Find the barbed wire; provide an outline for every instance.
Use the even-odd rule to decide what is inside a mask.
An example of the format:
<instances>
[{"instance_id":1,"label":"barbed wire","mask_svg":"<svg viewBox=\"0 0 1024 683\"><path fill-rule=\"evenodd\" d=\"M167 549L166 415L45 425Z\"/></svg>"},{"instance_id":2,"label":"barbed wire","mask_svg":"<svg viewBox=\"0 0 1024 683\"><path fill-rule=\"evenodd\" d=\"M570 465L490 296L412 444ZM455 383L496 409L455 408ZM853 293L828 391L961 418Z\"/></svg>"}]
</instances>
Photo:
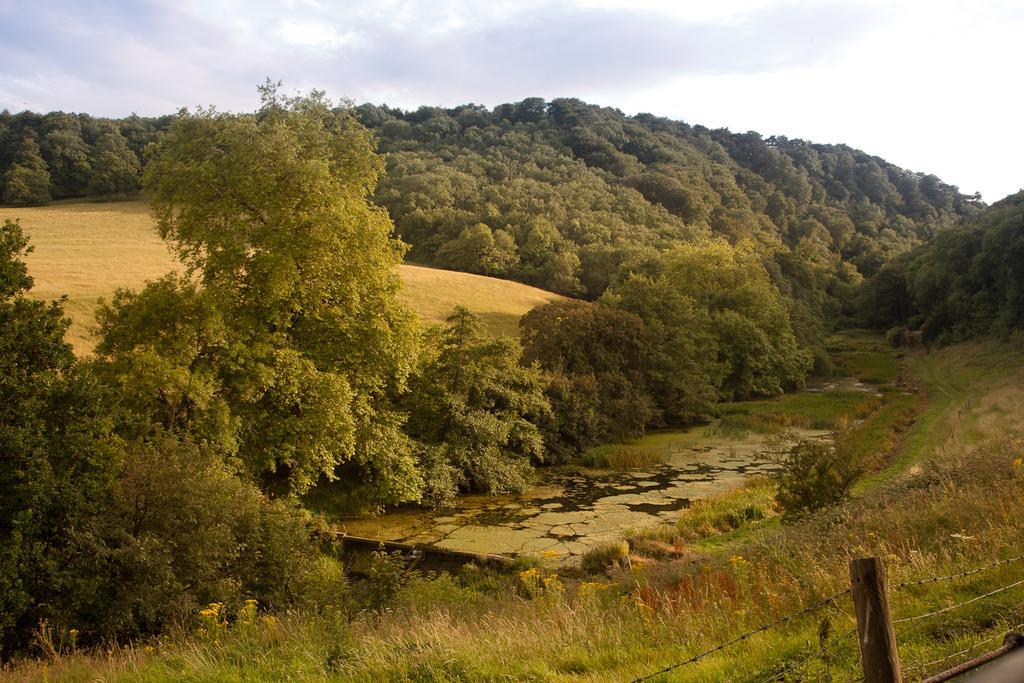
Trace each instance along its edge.
<instances>
[{"instance_id":1,"label":"barbed wire","mask_svg":"<svg viewBox=\"0 0 1024 683\"><path fill-rule=\"evenodd\" d=\"M641 683L698 661L774 627L815 611L851 592L850 588L825 598L798 611L744 633L731 640L703 651L684 661L678 662L646 675L633 679L632 683ZM1024 584L1023 579L954 605L941 608L927 613L895 620L893 624L910 623L909 627L896 634L897 638L902 636L914 629L927 619L968 605ZM968 577L996 567L1024 561L1024 554L1015 557L998 560L958 573L930 577L893 584L891 588L893 590ZM817 651L810 654L767 679L764 683L769 683L790 672L809 663L812 659L825 653L835 645L856 631L856 627L838 637ZM993 639L988 639L965 650L937 661L909 669L924 668L966 653Z\"/></svg>"},{"instance_id":2,"label":"barbed wire","mask_svg":"<svg viewBox=\"0 0 1024 683\"><path fill-rule=\"evenodd\" d=\"M686 660L670 665L652 673L633 679L632 683L641 683L684 666L695 663L708 656L752 637L760 633L809 613L813 612L829 604L838 598L850 593L852 589L846 589L816 602L796 612L791 613L781 618L744 633L731 640L706 650Z\"/></svg>"},{"instance_id":3,"label":"barbed wire","mask_svg":"<svg viewBox=\"0 0 1024 683\"><path fill-rule=\"evenodd\" d=\"M982 566L954 574L938 576L898 583L891 586L892 591L908 587L962 578L980 573L989 569L999 566L1018 562L1024 560L1024 555L1020 555L1012 558L994 561Z\"/></svg>"},{"instance_id":4,"label":"barbed wire","mask_svg":"<svg viewBox=\"0 0 1024 683\"><path fill-rule=\"evenodd\" d=\"M916 622L920 622L924 620L971 604L1013 588L1020 585L1024 584L1024 578L1013 583L1001 587L954 605L945 607L926 613L915 616L893 620L893 624Z\"/></svg>"},{"instance_id":5,"label":"barbed wire","mask_svg":"<svg viewBox=\"0 0 1024 683\"><path fill-rule=\"evenodd\" d=\"M854 627L834 639L817 651L807 655L802 659L778 672L771 677L765 680L764 683L771 683L779 679L786 674L800 667L802 673L806 666L812 659L822 655L837 644L856 632L856 627Z\"/></svg>"}]
</instances>

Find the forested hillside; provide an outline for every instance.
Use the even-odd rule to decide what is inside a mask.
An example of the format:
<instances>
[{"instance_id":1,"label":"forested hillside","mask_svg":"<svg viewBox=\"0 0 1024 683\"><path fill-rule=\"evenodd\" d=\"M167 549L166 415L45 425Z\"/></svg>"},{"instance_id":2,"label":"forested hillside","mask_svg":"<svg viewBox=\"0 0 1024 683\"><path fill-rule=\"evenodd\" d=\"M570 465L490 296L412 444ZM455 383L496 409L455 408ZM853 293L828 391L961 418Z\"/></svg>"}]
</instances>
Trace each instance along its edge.
<instances>
[{"instance_id":1,"label":"forested hillside","mask_svg":"<svg viewBox=\"0 0 1024 683\"><path fill-rule=\"evenodd\" d=\"M570 295L596 299L619 274L623 264L636 264L673 242L710 234L725 236L732 243L751 238L765 256L776 284L799 301L794 312L805 318L818 317L836 303L835 290L858 279L851 266L864 276L872 276L883 263L922 242L981 204L933 176L911 172L849 147L710 129L643 114L634 117L572 99L544 100L533 98L493 109L471 105L450 109L422 107L413 113L365 104L355 109L362 122L376 132L389 162L375 198L390 210L401 238L412 245L410 260L515 279Z\"/></svg>"},{"instance_id":2,"label":"forested hillside","mask_svg":"<svg viewBox=\"0 0 1024 683\"><path fill-rule=\"evenodd\" d=\"M13 115L5 110L0 113L0 201L6 204L30 205L74 197L119 197L137 192L140 185L140 173L146 145L157 140L174 119L173 115L156 118L145 118L134 115L123 119L98 118L85 114L23 112Z\"/></svg>"},{"instance_id":3,"label":"forested hillside","mask_svg":"<svg viewBox=\"0 0 1024 683\"><path fill-rule=\"evenodd\" d=\"M951 342L993 333L1006 334L1024 326L1024 209L1024 191L1001 200L963 225L944 232L928 243L886 265L865 287L860 304L863 318L878 329L889 329L893 340L897 342L911 330L920 330L925 341Z\"/></svg>"},{"instance_id":4,"label":"forested hillside","mask_svg":"<svg viewBox=\"0 0 1024 683\"><path fill-rule=\"evenodd\" d=\"M751 239L782 295L800 344L816 347L829 323L849 314L852 289L887 263L977 210L982 203L931 175L908 171L849 147L717 130L642 114L631 117L573 99L528 99L492 109L470 104L450 109L423 107L411 112L366 103L354 109L361 122L375 132L388 167L374 198L391 212L400 238L411 245L408 261L520 281L566 295L597 300L612 283L636 272L648 272L660 253L676 242L723 235L732 244ZM157 141L175 117L113 119L58 112L11 114L0 112L0 198L6 204L35 204L72 197L117 197L137 192L147 144Z\"/></svg>"}]
</instances>

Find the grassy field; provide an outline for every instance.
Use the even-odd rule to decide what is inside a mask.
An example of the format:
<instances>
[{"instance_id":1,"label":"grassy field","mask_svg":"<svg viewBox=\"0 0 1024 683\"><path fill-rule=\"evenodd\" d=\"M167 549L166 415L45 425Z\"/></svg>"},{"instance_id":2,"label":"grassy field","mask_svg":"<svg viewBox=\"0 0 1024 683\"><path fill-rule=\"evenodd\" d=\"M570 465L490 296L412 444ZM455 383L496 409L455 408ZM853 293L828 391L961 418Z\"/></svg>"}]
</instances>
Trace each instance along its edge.
<instances>
[{"instance_id":1,"label":"grassy field","mask_svg":"<svg viewBox=\"0 0 1024 683\"><path fill-rule=\"evenodd\" d=\"M144 283L179 267L164 243L155 234L146 204L140 200L109 203L63 202L41 207L22 208L0 207L0 220L18 218L36 250L26 259L35 282L32 296L47 299L68 295L66 310L72 321L69 338L77 353L89 353L93 344L90 332L96 303L102 297L109 298L117 287L140 288ZM495 334L518 335L518 319L533 307L560 298L555 294L518 283L478 275L407 265L399 266L405 286L401 298L428 322L441 322L460 303L478 314Z\"/></svg>"}]
</instances>

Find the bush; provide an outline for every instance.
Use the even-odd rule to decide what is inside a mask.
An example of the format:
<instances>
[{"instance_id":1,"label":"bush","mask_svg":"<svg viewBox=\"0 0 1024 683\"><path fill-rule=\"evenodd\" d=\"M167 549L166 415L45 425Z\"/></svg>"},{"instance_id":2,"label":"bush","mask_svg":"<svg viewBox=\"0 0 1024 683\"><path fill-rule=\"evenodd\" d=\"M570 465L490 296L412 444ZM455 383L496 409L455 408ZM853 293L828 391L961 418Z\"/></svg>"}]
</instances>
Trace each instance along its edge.
<instances>
[{"instance_id":1,"label":"bush","mask_svg":"<svg viewBox=\"0 0 1024 683\"><path fill-rule=\"evenodd\" d=\"M793 519L840 502L848 497L851 487L863 472L863 463L841 447L843 432L836 433L834 443L818 438L799 439L792 431L767 439L764 455L780 468L771 475L777 486L776 498L784 509L784 520Z\"/></svg>"},{"instance_id":2,"label":"bush","mask_svg":"<svg viewBox=\"0 0 1024 683\"><path fill-rule=\"evenodd\" d=\"M601 543L585 553L581 560L581 569L590 574L603 572L616 565L622 563L624 559L628 557L630 548L626 539Z\"/></svg>"}]
</instances>

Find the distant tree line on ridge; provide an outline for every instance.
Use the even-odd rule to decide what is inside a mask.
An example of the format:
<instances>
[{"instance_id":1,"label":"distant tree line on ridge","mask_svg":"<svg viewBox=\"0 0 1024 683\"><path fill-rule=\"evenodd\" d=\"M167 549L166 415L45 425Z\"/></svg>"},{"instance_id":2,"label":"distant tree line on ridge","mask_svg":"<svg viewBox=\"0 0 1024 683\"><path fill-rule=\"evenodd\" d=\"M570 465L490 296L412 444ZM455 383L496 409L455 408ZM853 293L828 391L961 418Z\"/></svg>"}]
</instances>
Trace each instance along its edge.
<instances>
[{"instance_id":1,"label":"distant tree line on ridge","mask_svg":"<svg viewBox=\"0 0 1024 683\"><path fill-rule=\"evenodd\" d=\"M146 118L135 116L119 119L97 118L84 114L20 112L16 115L4 110L0 115L0 203L22 205L43 204L53 200L83 197L112 198L128 196L139 191L144 148L156 140L175 117Z\"/></svg>"}]
</instances>

